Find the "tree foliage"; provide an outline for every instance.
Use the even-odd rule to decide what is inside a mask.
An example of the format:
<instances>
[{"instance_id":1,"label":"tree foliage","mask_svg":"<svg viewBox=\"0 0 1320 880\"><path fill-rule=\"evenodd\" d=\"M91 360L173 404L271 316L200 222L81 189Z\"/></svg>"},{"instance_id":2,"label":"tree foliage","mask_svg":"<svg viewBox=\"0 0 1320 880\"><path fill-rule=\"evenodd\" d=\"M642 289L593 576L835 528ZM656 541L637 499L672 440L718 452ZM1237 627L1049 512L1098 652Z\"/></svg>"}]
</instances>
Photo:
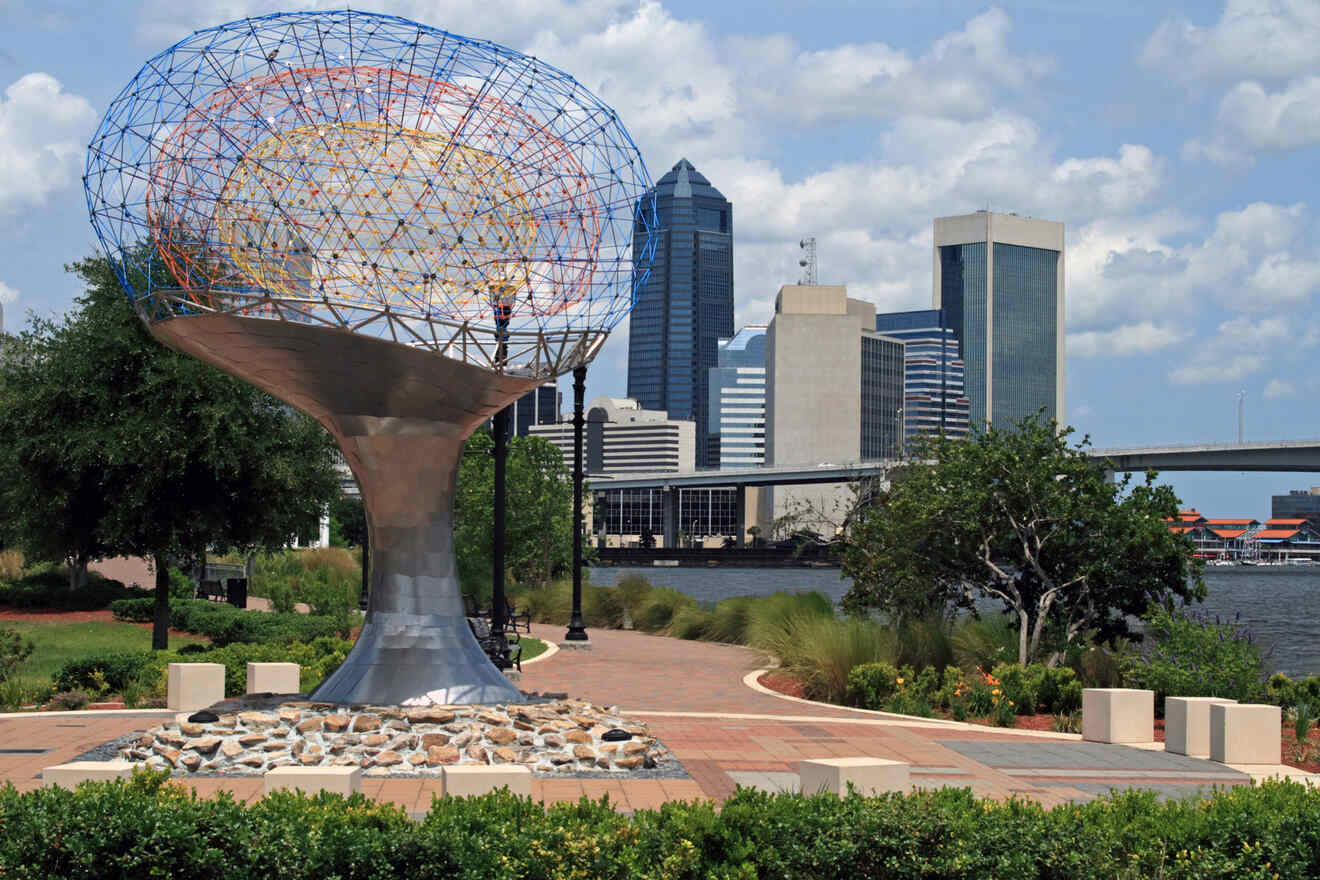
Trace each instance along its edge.
<instances>
[{"instance_id":1,"label":"tree foliage","mask_svg":"<svg viewBox=\"0 0 1320 880\"><path fill-rule=\"evenodd\" d=\"M269 395L202 362L162 346L151 337L128 303L108 260L94 256L69 267L87 286L74 311L57 320L33 318L29 328L13 341L0 366L0 505L8 540L23 547L30 558L69 559L81 570L90 559L119 554L145 556L155 561L159 607L157 641L163 641L168 562L195 563L210 546L275 549L285 544L301 523L317 517L338 490L331 439L313 420L294 412Z\"/></svg>"},{"instance_id":2,"label":"tree foliage","mask_svg":"<svg viewBox=\"0 0 1320 880\"><path fill-rule=\"evenodd\" d=\"M539 587L572 566L572 477L559 450L541 437L513 437L508 445L506 473L506 508L505 553L507 572L520 584ZM492 580L494 481L494 438L489 429L482 428L466 441L460 466L455 507L454 539L462 588L469 595L484 597L490 593Z\"/></svg>"},{"instance_id":3,"label":"tree foliage","mask_svg":"<svg viewBox=\"0 0 1320 880\"><path fill-rule=\"evenodd\" d=\"M1153 471L1134 484L1130 475L1115 483L1086 453L1087 439L1070 446L1071 429L1059 430L1054 422L1030 416L1007 430L992 428L963 440L933 439L918 445L888 488L862 492L843 533L843 572L855 582L844 603L855 609L876 608L898 619L972 607L977 599L998 600L1018 625L1018 663L1027 664L1047 647L1062 647L1090 629L1105 637L1126 632L1125 616L1142 614L1151 603L1204 598L1204 585L1190 540L1170 532L1162 518L1176 516L1179 501L1170 487L1156 485Z\"/></svg>"}]
</instances>

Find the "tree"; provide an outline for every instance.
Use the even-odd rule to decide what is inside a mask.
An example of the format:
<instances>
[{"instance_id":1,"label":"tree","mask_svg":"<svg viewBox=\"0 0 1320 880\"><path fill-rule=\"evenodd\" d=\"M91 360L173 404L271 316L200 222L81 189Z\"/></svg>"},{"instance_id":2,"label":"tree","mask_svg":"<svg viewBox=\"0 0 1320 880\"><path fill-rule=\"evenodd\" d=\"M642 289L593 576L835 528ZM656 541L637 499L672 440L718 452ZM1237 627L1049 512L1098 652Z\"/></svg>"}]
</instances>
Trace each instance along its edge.
<instances>
[{"instance_id":1,"label":"tree","mask_svg":"<svg viewBox=\"0 0 1320 880\"><path fill-rule=\"evenodd\" d=\"M1153 471L1134 486L1130 475L1114 483L1103 466L1086 456L1087 439L1072 447L1066 438L1073 432L1035 416L1023 419L1010 430L989 429L962 440L934 439L917 444L891 486L857 491L860 501L846 522L843 535L843 573L855 581L844 603L852 609L877 608L897 618L972 607L976 599L998 600L1018 624L1020 664L1039 657L1048 639L1066 645L1090 629L1105 637L1126 632L1125 615L1141 615L1151 603L1203 599L1206 591L1190 540L1170 532L1163 519L1176 515L1179 503L1170 486L1156 486Z\"/></svg>"},{"instance_id":2,"label":"tree","mask_svg":"<svg viewBox=\"0 0 1320 880\"><path fill-rule=\"evenodd\" d=\"M559 451L541 437L514 437L509 444L506 474L506 567L517 583L540 587L572 566L572 479ZM482 427L467 440L460 463L454 516L454 540L462 589L471 596L483 597L489 593L492 579L494 476L494 439L489 429Z\"/></svg>"},{"instance_id":3,"label":"tree","mask_svg":"<svg viewBox=\"0 0 1320 880\"><path fill-rule=\"evenodd\" d=\"M197 564L210 546L275 549L285 545L300 523L316 518L339 489L331 439L318 424L244 382L154 341L132 310L107 259L93 256L69 268L88 285L74 312L58 320L33 319L0 367L0 502L9 537L40 558L69 558L72 569L85 570L86 561L106 555L140 555L152 559L156 573L156 609L153 648L167 647L169 564Z\"/></svg>"}]
</instances>

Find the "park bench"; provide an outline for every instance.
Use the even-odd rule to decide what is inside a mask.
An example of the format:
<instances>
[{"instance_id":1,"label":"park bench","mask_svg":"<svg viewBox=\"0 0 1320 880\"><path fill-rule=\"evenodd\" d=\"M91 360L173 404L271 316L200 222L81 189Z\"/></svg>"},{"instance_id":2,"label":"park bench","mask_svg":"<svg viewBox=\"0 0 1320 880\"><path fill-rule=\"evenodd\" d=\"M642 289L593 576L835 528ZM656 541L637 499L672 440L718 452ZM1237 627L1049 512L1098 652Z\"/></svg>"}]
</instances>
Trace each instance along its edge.
<instances>
[{"instance_id":1,"label":"park bench","mask_svg":"<svg viewBox=\"0 0 1320 880\"><path fill-rule=\"evenodd\" d=\"M468 615L466 619L472 632L482 649L496 666L503 668L501 661L505 661L521 672L521 651L520 636L514 631L508 630L498 637L491 632L491 623L489 617ZM465 607L469 598L465 597Z\"/></svg>"}]
</instances>

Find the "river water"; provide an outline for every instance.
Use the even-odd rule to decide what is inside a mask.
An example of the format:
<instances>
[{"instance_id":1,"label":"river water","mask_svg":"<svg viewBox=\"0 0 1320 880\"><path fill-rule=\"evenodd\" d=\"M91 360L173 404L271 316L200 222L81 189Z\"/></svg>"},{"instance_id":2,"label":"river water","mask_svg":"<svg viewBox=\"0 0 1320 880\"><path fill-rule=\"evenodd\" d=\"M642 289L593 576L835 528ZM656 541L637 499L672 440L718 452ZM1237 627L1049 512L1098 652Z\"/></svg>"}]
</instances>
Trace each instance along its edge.
<instances>
[{"instance_id":1,"label":"river water","mask_svg":"<svg viewBox=\"0 0 1320 880\"><path fill-rule=\"evenodd\" d=\"M1202 610L1229 620L1240 614L1240 621L1250 626L1257 644L1266 652L1269 668L1294 676L1320 673L1320 567L1206 567L1205 574L1208 595ZM642 574L654 584L668 586L706 602L740 595L766 595L779 591L819 591L837 602L849 589L850 581L841 577L838 568L685 568L663 567L641 568L601 567L590 570L590 579L594 584L610 586L627 574Z\"/></svg>"}]
</instances>

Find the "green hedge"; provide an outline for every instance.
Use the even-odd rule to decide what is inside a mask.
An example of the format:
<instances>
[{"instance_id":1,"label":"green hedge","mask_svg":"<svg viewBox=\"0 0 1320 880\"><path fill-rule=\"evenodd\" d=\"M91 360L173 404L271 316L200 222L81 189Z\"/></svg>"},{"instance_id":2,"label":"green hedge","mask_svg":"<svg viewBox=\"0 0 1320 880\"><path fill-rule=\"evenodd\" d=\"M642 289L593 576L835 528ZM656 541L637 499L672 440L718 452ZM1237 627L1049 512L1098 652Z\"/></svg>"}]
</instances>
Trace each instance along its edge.
<instances>
[{"instance_id":1,"label":"green hedge","mask_svg":"<svg viewBox=\"0 0 1320 880\"><path fill-rule=\"evenodd\" d=\"M673 804L624 817L602 800L544 807L503 793L474 799L437 799L425 819L414 824L400 808L363 799L277 793L246 807L223 795L203 801L182 786L166 785L163 774L140 773L130 782L87 784L75 792L49 787L19 795L10 784L0 791L0 876L19 878L305 878L658 878L799 880L803 878L960 878L1070 880L1151 877L1193 880L1213 878L1306 878L1320 875L1320 792L1294 783L1274 783L1222 792L1209 799L1158 801L1153 793L1128 792L1047 810L1032 802L979 800L963 788L879 798L779 795L740 790L719 809L711 803Z\"/></svg>"},{"instance_id":2,"label":"green hedge","mask_svg":"<svg viewBox=\"0 0 1320 880\"><path fill-rule=\"evenodd\" d=\"M127 587L119 581L106 578L95 571L88 572L88 583L78 590L70 590L67 572L54 566L41 566L17 581L0 581L0 604L21 608L47 608L82 611L103 609L110 606L112 602L142 595L141 591Z\"/></svg>"},{"instance_id":3,"label":"green hedge","mask_svg":"<svg viewBox=\"0 0 1320 880\"><path fill-rule=\"evenodd\" d=\"M200 600L174 600L170 607L170 628L207 636L216 647L237 643L268 643L309 642L320 637L330 636L347 637L349 633L349 618L291 613L269 613L244 611L227 604ZM120 600L111 604L115 618L138 622L151 622L154 618L154 598Z\"/></svg>"},{"instance_id":4,"label":"green hedge","mask_svg":"<svg viewBox=\"0 0 1320 880\"><path fill-rule=\"evenodd\" d=\"M137 684L150 688L158 682L170 662L217 663L225 666L225 696L240 696L246 692L246 665L250 662L296 662L302 669L304 686L314 687L343 662L352 646L351 642L331 637L320 637L309 643L266 644L238 643L209 650L191 650L184 651L132 652L92 655L66 663L53 678L58 691L82 691L97 695L104 693L122 693L125 688Z\"/></svg>"}]
</instances>

